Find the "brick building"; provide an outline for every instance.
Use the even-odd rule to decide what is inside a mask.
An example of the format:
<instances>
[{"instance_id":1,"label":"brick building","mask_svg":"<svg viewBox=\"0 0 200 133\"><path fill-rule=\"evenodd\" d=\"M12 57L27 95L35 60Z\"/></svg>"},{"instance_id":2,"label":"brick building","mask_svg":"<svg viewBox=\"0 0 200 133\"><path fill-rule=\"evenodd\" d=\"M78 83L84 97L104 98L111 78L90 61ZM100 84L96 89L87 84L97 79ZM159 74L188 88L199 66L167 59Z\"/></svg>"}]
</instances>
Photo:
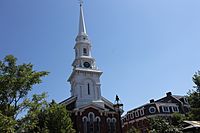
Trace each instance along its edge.
<instances>
[{"instance_id":1,"label":"brick building","mask_svg":"<svg viewBox=\"0 0 200 133\"><path fill-rule=\"evenodd\" d=\"M140 129L141 132L143 133L147 132L148 126L147 118L153 117L157 116L170 117L173 113L178 112L182 114L186 114L189 111L190 107L186 96L182 96L174 95L173 96L171 92L167 92L165 97L161 98L158 100L151 99L150 102L139 107L133 109L127 112L127 114L122 117L122 119L123 131L126 132L131 128L134 126L135 128Z\"/></svg>"}]
</instances>

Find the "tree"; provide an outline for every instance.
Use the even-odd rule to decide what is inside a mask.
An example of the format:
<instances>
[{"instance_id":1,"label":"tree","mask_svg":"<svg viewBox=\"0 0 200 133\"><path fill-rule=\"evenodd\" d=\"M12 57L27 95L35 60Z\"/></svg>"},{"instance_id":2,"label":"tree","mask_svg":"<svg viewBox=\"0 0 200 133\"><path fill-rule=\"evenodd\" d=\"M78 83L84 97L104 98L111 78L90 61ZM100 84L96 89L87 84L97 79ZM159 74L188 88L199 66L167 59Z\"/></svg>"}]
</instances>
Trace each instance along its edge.
<instances>
[{"instance_id":1,"label":"tree","mask_svg":"<svg viewBox=\"0 0 200 133\"><path fill-rule=\"evenodd\" d=\"M195 90L190 90L188 93L188 97L191 108L191 110L189 114L189 116L191 120L195 120L200 121L200 71L197 72L193 75L192 79L195 85L195 87L194 85Z\"/></svg>"},{"instance_id":2,"label":"tree","mask_svg":"<svg viewBox=\"0 0 200 133\"><path fill-rule=\"evenodd\" d=\"M149 118L150 131L148 132L153 133L182 133L181 129L180 129L177 127L173 125L172 126L172 122L171 124L170 121L162 117L155 117L153 118Z\"/></svg>"},{"instance_id":3,"label":"tree","mask_svg":"<svg viewBox=\"0 0 200 133\"><path fill-rule=\"evenodd\" d=\"M42 116L46 117L41 113L47 108L48 104L45 99L46 97L46 93L41 93L43 94L39 95L34 94L32 97L32 99L25 99L22 104L22 105L26 106L26 112L27 112L25 116L21 118L18 122L17 132L29 132L34 133L39 132L43 133L48 131L45 131L45 125L41 123L46 123L41 121L44 121Z\"/></svg>"},{"instance_id":4,"label":"tree","mask_svg":"<svg viewBox=\"0 0 200 133\"><path fill-rule=\"evenodd\" d=\"M5 116L3 114L2 115L0 111L0 132L3 133L14 133L15 129L16 121L12 118Z\"/></svg>"},{"instance_id":5,"label":"tree","mask_svg":"<svg viewBox=\"0 0 200 133\"><path fill-rule=\"evenodd\" d=\"M53 101L52 102L49 106L45 112L46 125L48 130L49 130L49 133L53 133L57 132L64 133L74 133L75 131L76 130L72 129L72 122L70 118L69 114L66 109L65 106L57 104ZM61 120L63 121L60 121Z\"/></svg>"},{"instance_id":6,"label":"tree","mask_svg":"<svg viewBox=\"0 0 200 133\"><path fill-rule=\"evenodd\" d=\"M26 116L20 120L20 125L22 126L18 127L18 132L26 132L39 133L37 132L46 133L75 133L75 131L72 127L72 122L70 118L69 114L64 106L56 103L55 101L50 102L52 103L47 103L45 99L44 100L46 94L44 93L40 95L33 95L33 98L30 100L26 100L25 103L27 106L28 112Z\"/></svg>"},{"instance_id":7,"label":"tree","mask_svg":"<svg viewBox=\"0 0 200 133\"><path fill-rule=\"evenodd\" d=\"M17 59L13 56L9 55L5 57L3 61L0 61L0 110L3 115L10 117L16 118L18 114L23 107L20 103L21 103L22 99L27 96L28 92L32 90L33 85L41 83L41 77L45 76L49 73L44 71L38 72L34 71L33 69L33 65L29 63L30 64L26 64L18 65L16 63Z\"/></svg>"},{"instance_id":8,"label":"tree","mask_svg":"<svg viewBox=\"0 0 200 133\"><path fill-rule=\"evenodd\" d=\"M41 83L41 78L49 73L45 71L37 72L33 70L33 66L31 63L18 65L16 64L17 59L11 55L7 55L0 63L0 133L21 133L25 132L38 133L56 133L54 132L61 133L73 133L75 132L72 127L72 123L68 113L64 106L58 104L54 102L48 103L45 99L47 94L43 93L40 95L33 95L31 99L27 98L28 93L32 90L33 85ZM19 113L23 113L23 116L19 118L17 117Z\"/></svg>"},{"instance_id":9,"label":"tree","mask_svg":"<svg viewBox=\"0 0 200 133\"><path fill-rule=\"evenodd\" d=\"M186 120L187 119L185 115L183 114L181 114L177 112L175 113L173 113L170 119L170 123L174 126L180 129L182 129L182 125L185 119Z\"/></svg>"},{"instance_id":10,"label":"tree","mask_svg":"<svg viewBox=\"0 0 200 133\"><path fill-rule=\"evenodd\" d=\"M127 132L128 133L140 133L140 130L136 128L134 126L130 128Z\"/></svg>"}]
</instances>

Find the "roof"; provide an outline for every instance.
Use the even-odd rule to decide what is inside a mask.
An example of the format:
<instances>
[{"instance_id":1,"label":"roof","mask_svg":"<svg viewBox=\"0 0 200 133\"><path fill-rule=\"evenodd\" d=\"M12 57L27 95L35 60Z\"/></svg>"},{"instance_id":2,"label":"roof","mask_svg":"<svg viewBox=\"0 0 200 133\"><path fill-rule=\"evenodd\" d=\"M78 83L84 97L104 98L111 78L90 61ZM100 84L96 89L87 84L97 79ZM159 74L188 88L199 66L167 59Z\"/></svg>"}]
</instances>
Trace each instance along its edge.
<instances>
[{"instance_id":1,"label":"roof","mask_svg":"<svg viewBox=\"0 0 200 133\"><path fill-rule=\"evenodd\" d=\"M186 96L175 95L171 95L174 97L178 99L184 98Z\"/></svg>"},{"instance_id":2,"label":"roof","mask_svg":"<svg viewBox=\"0 0 200 133\"><path fill-rule=\"evenodd\" d=\"M169 103L164 101L167 96L165 96L157 100L155 100L155 101L151 103L147 103L135 108L128 111L126 112L128 113L141 108L148 105L152 105L159 106L163 104L168 105L166 104L171 104L169 105L174 104L176 103L170 103L172 102ZM175 95L171 95L171 97L175 99L177 101L182 103L183 102L179 99L186 97L185 96Z\"/></svg>"},{"instance_id":3,"label":"roof","mask_svg":"<svg viewBox=\"0 0 200 133\"><path fill-rule=\"evenodd\" d=\"M73 76L74 76L75 72L79 71L88 72L95 73L99 73L101 75L103 72L99 70L95 69L91 69L79 68L74 68L74 69L68 80L69 82Z\"/></svg>"},{"instance_id":4,"label":"roof","mask_svg":"<svg viewBox=\"0 0 200 133\"><path fill-rule=\"evenodd\" d=\"M185 127L182 129L185 130L195 128L200 128L200 121L185 121L183 122L190 125Z\"/></svg>"},{"instance_id":5,"label":"roof","mask_svg":"<svg viewBox=\"0 0 200 133\"><path fill-rule=\"evenodd\" d=\"M59 103L59 104L63 104L67 105L73 102L74 101L76 101L77 97L73 96L71 97L70 97L66 99Z\"/></svg>"},{"instance_id":6,"label":"roof","mask_svg":"<svg viewBox=\"0 0 200 133\"><path fill-rule=\"evenodd\" d=\"M94 102L89 103L80 107L77 107L80 109L84 109L90 107L95 107L100 108L104 110L107 110L114 111L113 103L106 99L107 98L101 97L101 99L104 105L104 107L100 106L99 105L94 103ZM66 99L59 103L60 104L68 105L72 103L72 102L76 102L77 98L78 97L73 96L71 97L70 97ZM75 107L74 109L76 110L77 108Z\"/></svg>"},{"instance_id":7,"label":"roof","mask_svg":"<svg viewBox=\"0 0 200 133\"><path fill-rule=\"evenodd\" d=\"M75 110L84 110L88 108L93 108L97 110L99 110L99 109L103 111L109 110L107 109L106 108L92 102L90 103L89 103L74 109Z\"/></svg>"}]
</instances>

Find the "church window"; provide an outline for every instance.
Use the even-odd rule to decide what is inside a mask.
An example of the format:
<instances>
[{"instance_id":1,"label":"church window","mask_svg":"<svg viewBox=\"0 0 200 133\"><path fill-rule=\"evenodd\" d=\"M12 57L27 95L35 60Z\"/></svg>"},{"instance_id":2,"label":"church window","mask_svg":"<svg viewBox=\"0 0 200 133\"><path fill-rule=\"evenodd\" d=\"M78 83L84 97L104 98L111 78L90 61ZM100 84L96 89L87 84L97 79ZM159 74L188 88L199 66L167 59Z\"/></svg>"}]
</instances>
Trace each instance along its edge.
<instances>
[{"instance_id":1,"label":"church window","mask_svg":"<svg viewBox=\"0 0 200 133\"><path fill-rule=\"evenodd\" d=\"M111 133L111 125L110 127L111 122L110 118L107 118L108 129L108 133Z\"/></svg>"},{"instance_id":2,"label":"church window","mask_svg":"<svg viewBox=\"0 0 200 133\"><path fill-rule=\"evenodd\" d=\"M93 113L89 113L89 124L88 122L89 126L89 133L94 133L94 114Z\"/></svg>"},{"instance_id":3,"label":"church window","mask_svg":"<svg viewBox=\"0 0 200 133\"><path fill-rule=\"evenodd\" d=\"M111 133L116 133L116 119L114 118L112 118L111 127Z\"/></svg>"},{"instance_id":4,"label":"church window","mask_svg":"<svg viewBox=\"0 0 200 133\"><path fill-rule=\"evenodd\" d=\"M96 122L95 129L95 133L100 133L100 118L98 117L96 117Z\"/></svg>"},{"instance_id":5,"label":"church window","mask_svg":"<svg viewBox=\"0 0 200 133\"><path fill-rule=\"evenodd\" d=\"M88 82L87 87L88 91L88 95L90 95L90 84Z\"/></svg>"},{"instance_id":6,"label":"church window","mask_svg":"<svg viewBox=\"0 0 200 133\"><path fill-rule=\"evenodd\" d=\"M108 129L108 133L116 133L116 119L114 118L110 119L110 118L107 119Z\"/></svg>"},{"instance_id":7,"label":"church window","mask_svg":"<svg viewBox=\"0 0 200 133\"><path fill-rule=\"evenodd\" d=\"M87 49L85 48L83 48L83 55L87 56L85 55L87 55Z\"/></svg>"},{"instance_id":8,"label":"church window","mask_svg":"<svg viewBox=\"0 0 200 133\"><path fill-rule=\"evenodd\" d=\"M83 121L84 133L87 133L87 118L85 118L87 117L83 118Z\"/></svg>"},{"instance_id":9,"label":"church window","mask_svg":"<svg viewBox=\"0 0 200 133\"><path fill-rule=\"evenodd\" d=\"M85 115L82 119L83 125L84 133L100 133L100 117L97 116L95 119L95 114L93 112L89 112L88 116L86 117Z\"/></svg>"}]
</instances>

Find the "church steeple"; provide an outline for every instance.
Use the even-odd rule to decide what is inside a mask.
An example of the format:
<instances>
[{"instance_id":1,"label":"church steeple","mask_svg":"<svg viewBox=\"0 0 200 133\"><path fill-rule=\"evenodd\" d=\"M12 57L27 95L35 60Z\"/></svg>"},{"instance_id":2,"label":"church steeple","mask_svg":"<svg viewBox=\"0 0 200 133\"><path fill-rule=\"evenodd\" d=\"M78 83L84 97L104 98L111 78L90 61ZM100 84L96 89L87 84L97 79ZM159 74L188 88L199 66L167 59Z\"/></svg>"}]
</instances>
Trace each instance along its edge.
<instances>
[{"instance_id":1,"label":"church steeple","mask_svg":"<svg viewBox=\"0 0 200 133\"><path fill-rule=\"evenodd\" d=\"M78 68L76 67L83 68L92 69L96 69L95 59L92 57L91 52L91 43L86 32L86 26L84 17L82 1L80 1L80 12L79 21L79 25L78 30L79 28L78 34L76 38L76 43L74 48L75 50L75 59L72 65L73 67Z\"/></svg>"},{"instance_id":2,"label":"church steeple","mask_svg":"<svg viewBox=\"0 0 200 133\"><path fill-rule=\"evenodd\" d=\"M84 18L83 7L82 2L80 2L80 11L79 24L79 31L78 35L87 35L86 31L86 27Z\"/></svg>"},{"instance_id":3,"label":"church steeple","mask_svg":"<svg viewBox=\"0 0 200 133\"><path fill-rule=\"evenodd\" d=\"M78 34L76 38L77 43L78 42L83 41L88 41L89 43L88 36L86 30L86 26L84 16L83 8L83 4L82 0L80 0L80 9L79 24L79 29Z\"/></svg>"},{"instance_id":4,"label":"church steeple","mask_svg":"<svg viewBox=\"0 0 200 133\"><path fill-rule=\"evenodd\" d=\"M87 104L91 103L95 103L103 107L103 103L101 99L100 77L102 73L96 66L96 63L95 58L92 57L91 52L91 43L86 32L86 28L85 23L83 9L82 1L80 1L80 7L79 26L79 30L78 34L76 38L76 43L74 47L75 53L75 58L72 64L73 68L73 71L70 76L68 80L70 82L71 86L71 95L77 98L76 105L78 107Z\"/></svg>"}]
</instances>

